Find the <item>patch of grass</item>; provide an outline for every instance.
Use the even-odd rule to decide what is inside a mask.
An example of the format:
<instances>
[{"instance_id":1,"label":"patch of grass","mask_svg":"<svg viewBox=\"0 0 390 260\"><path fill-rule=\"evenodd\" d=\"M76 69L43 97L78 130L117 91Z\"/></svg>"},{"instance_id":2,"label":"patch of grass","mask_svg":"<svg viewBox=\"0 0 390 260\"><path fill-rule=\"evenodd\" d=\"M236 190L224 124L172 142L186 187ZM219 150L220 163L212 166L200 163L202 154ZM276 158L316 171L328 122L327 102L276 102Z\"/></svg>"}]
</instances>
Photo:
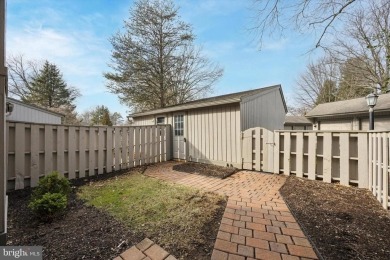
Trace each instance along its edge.
<instances>
[{"instance_id":1,"label":"patch of grass","mask_svg":"<svg viewBox=\"0 0 390 260\"><path fill-rule=\"evenodd\" d=\"M119 219L136 231L142 232L162 245L167 249L172 247L179 248L191 248L193 245L205 243L204 238L201 233L205 225L211 221L221 207L225 199L223 197L178 185L174 185L144 176L138 173L133 173L110 179L95 182L80 188L78 196L86 201L88 204L107 211L115 217Z\"/></svg>"}]
</instances>

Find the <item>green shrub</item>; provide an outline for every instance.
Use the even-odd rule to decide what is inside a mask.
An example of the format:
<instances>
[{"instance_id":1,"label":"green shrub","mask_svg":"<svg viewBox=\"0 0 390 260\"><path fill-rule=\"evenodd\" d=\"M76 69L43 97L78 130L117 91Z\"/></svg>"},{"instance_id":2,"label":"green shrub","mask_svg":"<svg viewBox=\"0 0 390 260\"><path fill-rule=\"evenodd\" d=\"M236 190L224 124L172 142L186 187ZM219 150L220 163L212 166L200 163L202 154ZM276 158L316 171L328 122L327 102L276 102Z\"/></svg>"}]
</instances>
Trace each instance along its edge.
<instances>
[{"instance_id":1,"label":"green shrub","mask_svg":"<svg viewBox=\"0 0 390 260\"><path fill-rule=\"evenodd\" d=\"M47 193L40 196L42 197L37 197L31 200L29 204L29 208L35 213L43 220L47 221L52 219L59 214L65 210L67 206L67 197L65 194L57 193Z\"/></svg>"},{"instance_id":2,"label":"green shrub","mask_svg":"<svg viewBox=\"0 0 390 260\"><path fill-rule=\"evenodd\" d=\"M52 220L54 217L58 215L66 209L68 200L68 196L71 191L70 183L67 179L59 175L58 172L53 172L46 176L39 181L38 186L34 189L29 205L29 207L41 220L48 221Z\"/></svg>"},{"instance_id":3,"label":"green shrub","mask_svg":"<svg viewBox=\"0 0 390 260\"><path fill-rule=\"evenodd\" d=\"M39 198L45 194L48 193L58 193L63 194L67 196L70 193L71 189L69 181L64 177L60 176L59 173L54 171L50 174L39 180L38 186L34 189L33 196L33 198Z\"/></svg>"}]
</instances>

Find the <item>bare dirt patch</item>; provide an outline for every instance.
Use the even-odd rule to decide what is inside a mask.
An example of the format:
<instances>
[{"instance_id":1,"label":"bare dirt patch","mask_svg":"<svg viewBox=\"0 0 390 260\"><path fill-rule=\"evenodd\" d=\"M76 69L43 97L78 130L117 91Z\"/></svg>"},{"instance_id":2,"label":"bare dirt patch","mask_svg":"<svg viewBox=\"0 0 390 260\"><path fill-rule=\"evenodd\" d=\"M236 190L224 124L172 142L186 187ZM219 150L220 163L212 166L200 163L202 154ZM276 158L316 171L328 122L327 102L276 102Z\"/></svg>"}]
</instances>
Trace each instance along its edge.
<instances>
[{"instance_id":1,"label":"bare dirt patch","mask_svg":"<svg viewBox=\"0 0 390 260\"><path fill-rule=\"evenodd\" d=\"M215 166L217 165L198 163L192 162L188 162L186 163L178 164L173 166L173 170L192 174L198 174L211 177L215 177L223 179L237 172L238 170L237 168L231 167Z\"/></svg>"},{"instance_id":2,"label":"bare dirt patch","mask_svg":"<svg viewBox=\"0 0 390 260\"><path fill-rule=\"evenodd\" d=\"M119 173L109 174L73 182L73 190L69 199L68 210L59 218L50 223L42 223L36 220L27 206L31 195L31 189L26 189L9 193L8 232L8 245L32 245L43 246L44 259L113 259L128 248L136 244L146 237L148 237L158 244L168 230L161 230L162 232L151 233L137 228L132 228L127 224L103 209L99 209L93 206L89 206L77 196L81 188L98 181L115 179L130 173ZM171 245L167 248L162 245L166 250L179 259L209 259L212 251L226 202L221 201L215 213L200 227L199 231L202 241L190 245L188 249ZM143 168L135 169L138 174L144 170ZM178 230L169 230L172 236ZM177 237L187 235L180 232Z\"/></svg>"},{"instance_id":3,"label":"bare dirt patch","mask_svg":"<svg viewBox=\"0 0 390 260\"><path fill-rule=\"evenodd\" d=\"M306 180L291 176L287 180L281 190L282 195L289 206L293 214L306 234L324 259L389 259L390 253L390 215L388 211L384 210L378 202L368 190L342 186L337 184L330 184L319 181L314 181Z\"/></svg>"}]
</instances>

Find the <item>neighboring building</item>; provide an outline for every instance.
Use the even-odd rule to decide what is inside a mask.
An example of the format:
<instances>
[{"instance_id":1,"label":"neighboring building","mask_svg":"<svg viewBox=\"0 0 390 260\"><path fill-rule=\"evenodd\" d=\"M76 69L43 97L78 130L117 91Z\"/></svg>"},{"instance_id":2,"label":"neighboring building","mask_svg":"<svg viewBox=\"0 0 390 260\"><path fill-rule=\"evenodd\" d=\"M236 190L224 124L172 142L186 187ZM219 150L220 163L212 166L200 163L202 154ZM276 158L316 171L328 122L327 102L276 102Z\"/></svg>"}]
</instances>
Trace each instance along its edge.
<instances>
[{"instance_id":1,"label":"neighboring building","mask_svg":"<svg viewBox=\"0 0 390 260\"><path fill-rule=\"evenodd\" d=\"M286 116L285 118L284 125L284 129L287 130L311 130L313 129L312 125L313 125L311 121L309 120L304 116Z\"/></svg>"},{"instance_id":2,"label":"neighboring building","mask_svg":"<svg viewBox=\"0 0 390 260\"><path fill-rule=\"evenodd\" d=\"M254 127L262 127L270 130L283 129L283 123L287 110L281 86L278 85L269 87L236 93L198 100L174 106L143 112L137 113L130 115L134 121L134 125L170 124L173 128L173 158L229 166L241 167L242 162L241 149L241 131Z\"/></svg>"},{"instance_id":3,"label":"neighboring building","mask_svg":"<svg viewBox=\"0 0 390 260\"><path fill-rule=\"evenodd\" d=\"M11 103L13 105L13 109L12 113L8 114L6 118L7 121L13 121L33 123L57 124L61 124L64 115L62 114L47 110L34 105L27 104L15 99L7 97L7 103Z\"/></svg>"},{"instance_id":4,"label":"neighboring building","mask_svg":"<svg viewBox=\"0 0 390 260\"><path fill-rule=\"evenodd\" d=\"M321 104L317 106L307 113L306 116L313 124L313 130L368 130L369 126L368 111L369 109L366 102L365 97L355 99ZM374 108L375 122L374 126L375 130L388 131L390 130L390 93L384 94L378 96L377 104Z\"/></svg>"}]
</instances>

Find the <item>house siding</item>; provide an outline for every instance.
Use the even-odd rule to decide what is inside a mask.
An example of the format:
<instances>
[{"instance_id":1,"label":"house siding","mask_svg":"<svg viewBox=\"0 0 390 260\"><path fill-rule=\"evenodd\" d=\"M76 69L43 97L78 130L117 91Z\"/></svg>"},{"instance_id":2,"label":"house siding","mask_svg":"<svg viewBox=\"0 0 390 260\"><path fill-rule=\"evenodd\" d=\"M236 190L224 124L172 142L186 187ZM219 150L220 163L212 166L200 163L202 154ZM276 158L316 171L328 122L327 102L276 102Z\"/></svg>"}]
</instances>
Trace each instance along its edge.
<instances>
[{"instance_id":1,"label":"house siding","mask_svg":"<svg viewBox=\"0 0 390 260\"><path fill-rule=\"evenodd\" d=\"M219 164L218 165L241 167L241 153L240 138L241 134L240 129L240 108L239 103L235 105L225 106L220 106L202 109L192 110L188 111L187 116L187 142L188 160L198 162Z\"/></svg>"},{"instance_id":2,"label":"house siding","mask_svg":"<svg viewBox=\"0 0 390 260\"><path fill-rule=\"evenodd\" d=\"M265 128L269 130L279 130L284 129L284 122L286 113L281 93L279 89L273 89L273 90L265 94L251 96L243 99L241 103L241 130L243 131L250 128L257 127L261 127Z\"/></svg>"},{"instance_id":3,"label":"house siding","mask_svg":"<svg viewBox=\"0 0 390 260\"><path fill-rule=\"evenodd\" d=\"M11 102L14 106L13 112L9 115L6 117L7 121L11 121L26 122L34 123L55 124L61 124L61 116L53 114L29 107L19 103L13 102L9 100L7 101Z\"/></svg>"},{"instance_id":4,"label":"house siding","mask_svg":"<svg viewBox=\"0 0 390 260\"><path fill-rule=\"evenodd\" d=\"M145 116L136 118L136 121L134 118L134 123L131 125L136 126L153 125L155 125L156 124L155 117L154 115L148 115L150 116Z\"/></svg>"}]
</instances>

